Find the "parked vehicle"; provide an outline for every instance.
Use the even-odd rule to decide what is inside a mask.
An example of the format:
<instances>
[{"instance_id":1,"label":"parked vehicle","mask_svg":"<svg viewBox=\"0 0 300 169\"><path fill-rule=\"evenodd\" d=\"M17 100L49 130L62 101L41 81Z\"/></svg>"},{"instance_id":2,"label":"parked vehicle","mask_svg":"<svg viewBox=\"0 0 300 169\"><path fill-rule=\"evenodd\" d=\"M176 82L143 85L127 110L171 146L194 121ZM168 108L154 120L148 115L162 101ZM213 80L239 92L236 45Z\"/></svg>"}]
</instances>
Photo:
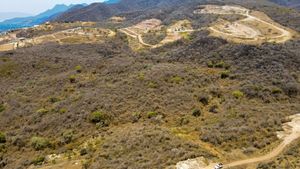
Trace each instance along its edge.
<instances>
[{"instance_id":1,"label":"parked vehicle","mask_svg":"<svg viewBox=\"0 0 300 169\"><path fill-rule=\"evenodd\" d=\"M222 163L218 163L214 168L215 169L223 169L223 164Z\"/></svg>"}]
</instances>

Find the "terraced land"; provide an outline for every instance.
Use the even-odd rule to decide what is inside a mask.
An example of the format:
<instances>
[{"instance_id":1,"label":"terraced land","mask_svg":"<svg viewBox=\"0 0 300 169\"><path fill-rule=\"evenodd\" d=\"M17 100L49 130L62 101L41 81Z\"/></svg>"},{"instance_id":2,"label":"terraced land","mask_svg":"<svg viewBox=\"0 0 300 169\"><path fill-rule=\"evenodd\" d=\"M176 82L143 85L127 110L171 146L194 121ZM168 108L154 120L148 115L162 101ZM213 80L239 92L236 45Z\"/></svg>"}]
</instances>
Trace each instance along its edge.
<instances>
[{"instance_id":1,"label":"terraced land","mask_svg":"<svg viewBox=\"0 0 300 169\"><path fill-rule=\"evenodd\" d=\"M238 6L232 6L224 5L226 6L210 5L199 6L199 9L194 11L194 14L206 14L229 15L240 15L246 18L236 21L232 22L225 20L220 20L218 21L208 28L212 36L219 37L230 41L238 43L255 44L260 44L266 42L283 43L293 38L293 36L297 35L298 33L277 23L261 12L256 11L252 11L246 8Z\"/></svg>"}]
</instances>

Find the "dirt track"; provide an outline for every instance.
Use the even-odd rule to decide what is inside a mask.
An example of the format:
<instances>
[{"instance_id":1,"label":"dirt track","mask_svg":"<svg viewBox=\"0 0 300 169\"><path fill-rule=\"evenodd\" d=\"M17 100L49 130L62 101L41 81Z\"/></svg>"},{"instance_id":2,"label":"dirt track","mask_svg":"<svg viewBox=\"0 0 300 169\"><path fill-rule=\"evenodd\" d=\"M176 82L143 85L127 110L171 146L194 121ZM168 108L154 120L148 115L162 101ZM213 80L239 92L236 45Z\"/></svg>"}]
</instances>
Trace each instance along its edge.
<instances>
[{"instance_id":1,"label":"dirt track","mask_svg":"<svg viewBox=\"0 0 300 169\"><path fill-rule=\"evenodd\" d=\"M242 160L237 161L226 164L224 166L225 169L233 167L244 166L244 165L255 164L262 162L265 162L271 160L282 153L287 147L287 146L291 144L295 141L300 138L300 114L297 114L293 116L290 116L291 122L289 122L283 125L284 131L280 132L277 133L279 138L283 139L282 143L269 153L265 155L248 159ZM176 168L179 169L213 169L216 164L217 163L213 163L203 168L194 168L190 166L191 167L181 168Z\"/></svg>"},{"instance_id":2,"label":"dirt track","mask_svg":"<svg viewBox=\"0 0 300 169\"><path fill-rule=\"evenodd\" d=\"M280 145L277 146L274 150L267 154L266 155L254 158L233 162L224 166L224 168L228 168L233 167L240 166L248 164L257 163L267 161L272 159L279 155L283 152L286 147L299 138L300 138L300 114L296 114L298 115L291 116L292 121L288 123L284 124L284 131L278 133L279 137L282 137L283 141Z\"/></svg>"},{"instance_id":3,"label":"dirt track","mask_svg":"<svg viewBox=\"0 0 300 169\"><path fill-rule=\"evenodd\" d=\"M124 29L120 29L121 32L126 34L126 35L136 39L143 45L147 47L154 47L154 45L151 45L144 42L142 38L142 35L134 32L127 28L122 28Z\"/></svg>"},{"instance_id":4,"label":"dirt track","mask_svg":"<svg viewBox=\"0 0 300 169\"><path fill-rule=\"evenodd\" d=\"M177 28L183 28L182 24L188 23L189 24L191 23L187 20L180 20L182 21L177 21L174 25L170 26L167 31L167 36L159 43L155 45L152 45L145 42L144 41L142 37L142 33L139 32L145 32L145 30L149 29L153 29L153 27L146 28L148 27L144 25L142 26L136 26L125 28L119 29L120 32L124 33L128 36L138 40L139 43L146 47L155 48L162 46L165 44L173 42L178 40L182 38L181 33L191 33L191 32L203 30L204 29L195 30L190 26L180 30L180 29ZM136 31L133 29L131 28L137 28L135 27L140 27L138 28L144 31ZM140 22L142 23L136 24L139 25L144 22ZM157 19L152 19L155 20Z\"/></svg>"},{"instance_id":5,"label":"dirt track","mask_svg":"<svg viewBox=\"0 0 300 169\"><path fill-rule=\"evenodd\" d=\"M281 43L285 42L293 37L294 32L282 26L272 20L261 12L254 11L254 12L246 8L237 6L223 6L209 5L205 5L203 9L194 11L194 13L199 14L209 14L228 15L232 15L237 14L245 17L246 18L233 22L226 21L224 20L219 22L209 28L212 34L210 35L221 37L235 42L242 43L253 43L272 42ZM276 32L276 34L269 32L265 31L267 30ZM257 24L254 27L255 22Z\"/></svg>"}]
</instances>

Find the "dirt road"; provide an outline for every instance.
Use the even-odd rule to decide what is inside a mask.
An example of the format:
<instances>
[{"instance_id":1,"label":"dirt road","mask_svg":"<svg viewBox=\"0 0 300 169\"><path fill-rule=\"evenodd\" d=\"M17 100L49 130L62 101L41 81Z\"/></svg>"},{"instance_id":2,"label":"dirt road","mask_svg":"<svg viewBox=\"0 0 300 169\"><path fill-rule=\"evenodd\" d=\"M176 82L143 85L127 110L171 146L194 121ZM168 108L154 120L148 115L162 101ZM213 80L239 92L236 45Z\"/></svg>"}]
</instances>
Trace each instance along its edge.
<instances>
[{"instance_id":1,"label":"dirt road","mask_svg":"<svg viewBox=\"0 0 300 169\"><path fill-rule=\"evenodd\" d=\"M155 45L148 44L144 42L141 34L137 34L136 32L132 31L131 30L127 28L124 28L119 30L123 33L124 33L128 36L129 36L138 40L140 44L144 45L144 46L153 48L154 46Z\"/></svg>"},{"instance_id":2,"label":"dirt road","mask_svg":"<svg viewBox=\"0 0 300 169\"><path fill-rule=\"evenodd\" d=\"M231 15L235 13L235 12L242 16L246 18L230 23L220 23L210 27L209 29L218 36L230 38L233 38L234 41L242 42L246 41L255 43L256 41L260 40L268 42L274 42L281 43L285 42L293 37L293 33L289 30L271 20L266 20L259 17L254 14L248 9L243 7L235 6L226 6L206 5L204 9L199 12L197 11L193 13L201 13L201 14L205 13L212 14L227 15ZM261 25L265 25L271 30L277 30L279 35L271 35L263 34L259 27L255 27L251 26L251 23L260 23ZM246 24L250 22L250 25Z\"/></svg>"},{"instance_id":3,"label":"dirt road","mask_svg":"<svg viewBox=\"0 0 300 169\"><path fill-rule=\"evenodd\" d=\"M144 42L144 41L141 34L139 34L127 28L123 28L118 30L123 33L124 33L128 36L129 36L138 40L141 45L152 48L156 48L161 46L167 43L169 43L177 40L181 38L182 37L178 35L181 33L189 33L191 32L203 30L203 29L196 30L190 29L177 31L167 32L173 36L170 38L167 37L166 39L162 40L159 44L153 45Z\"/></svg>"},{"instance_id":4,"label":"dirt road","mask_svg":"<svg viewBox=\"0 0 300 169\"><path fill-rule=\"evenodd\" d=\"M271 160L272 159L276 157L281 154L286 147L294 141L300 137L300 133L295 133L291 135L290 134L289 138L288 138L272 151L270 153L263 156L258 157L244 160L238 161L225 165L224 168L228 168L245 165L249 164L262 162Z\"/></svg>"},{"instance_id":5,"label":"dirt road","mask_svg":"<svg viewBox=\"0 0 300 169\"><path fill-rule=\"evenodd\" d=\"M248 159L235 161L224 165L224 168L227 169L234 167L242 166L251 164L255 164L272 160L273 159L279 155L291 144L295 141L300 138L300 114L295 114L297 115L290 116L290 122L284 124L283 127L284 131L280 132L277 133L278 137L282 139L283 140L281 144L280 144L273 150L269 153L265 155ZM213 163L208 166L203 168L199 168L187 167L185 169L214 169L215 164L217 163ZM182 169L184 168L176 168L178 169Z\"/></svg>"},{"instance_id":6,"label":"dirt road","mask_svg":"<svg viewBox=\"0 0 300 169\"><path fill-rule=\"evenodd\" d=\"M289 145L299 138L300 138L300 114L296 114L298 115L291 116L292 121L288 123L284 124L283 129L284 127L283 138L283 142L272 151L266 155L254 158L233 162L224 166L224 168L228 168L233 167L245 165L249 164L262 162L270 160L281 154L288 145ZM278 133L281 134L283 133Z\"/></svg>"},{"instance_id":7,"label":"dirt road","mask_svg":"<svg viewBox=\"0 0 300 169\"><path fill-rule=\"evenodd\" d=\"M251 15L250 12L251 11L247 11L246 15L244 15L248 17L246 19L250 20L253 19L268 25L275 28L276 29L282 32L282 34L272 38L276 39L281 38L283 39L281 40L277 40L278 43L281 43L286 41L292 38L292 36L291 32L288 31L280 27L269 22L263 20L257 17Z\"/></svg>"}]
</instances>

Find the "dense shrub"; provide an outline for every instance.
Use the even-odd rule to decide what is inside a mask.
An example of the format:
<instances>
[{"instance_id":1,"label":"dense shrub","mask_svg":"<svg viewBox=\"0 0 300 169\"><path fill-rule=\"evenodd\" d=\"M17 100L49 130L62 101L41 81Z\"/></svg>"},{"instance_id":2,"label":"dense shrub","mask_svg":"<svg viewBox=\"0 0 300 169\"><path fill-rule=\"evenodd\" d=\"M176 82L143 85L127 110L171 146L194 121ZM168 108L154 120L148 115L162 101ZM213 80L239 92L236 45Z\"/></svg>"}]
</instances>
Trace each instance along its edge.
<instances>
[{"instance_id":1,"label":"dense shrub","mask_svg":"<svg viewBox=\"0 0 300 169\"><path fill-rule=\"evenodd\" d=\"M141 117L142 117L141 114L142 113L135 112L133 113L132 114L132 122L134 123L138 122Z\"/></svg>"},{"instance_id":2,"label":"dense shrub","mask_svg":"<svg viewBox=\"0 0 300 169\"><path fill-rule=\"evenodd\" d=\"M201 110L199 109L195 109L192 111L192 115L196 117L202 116L201 115Z\"/></svg>"},{"instance_id":3,"label":"dense shrub","mask_svg":"<svg viewBox=\"0 0 300 169\"><path fill-rule=\"evenodd\" d=\"M4 104L0 104L0 112L2 112L6 109L5 108Z\"/></svg>"},{"instance_id":4,"label":"dense shrub","mask_svg":"<svg viewBox=\"0 0 300 169\"><path fill-rule=\"evenodd\" d=\"M225 64L226 65L224 61L220 61L214 64L216 65L213 65L217 68L225 68Z\"/></svg>"},{"instance_id":5,"label":"dense shrub","mask_svg":"<svg viewBox=\"0 0 300 169\"><path fill-rule=\"evenodd\" d=\"M221 78L224 79L228 78L230 75L230 71L224 71L222 72L221 73Z\"/></svg>"},{"instance_id":6,"label":"dense shrub","mask_svg":"<svg viewBox=\"0 0 300 169\"><path fill-rule=\"evenodd\" d=\"M0 143L5 143L6 141L6 135L4 133L0 132Z\"/></svg>"},{"instance_id":7,"label":"dense shrub","mask_svg":"<svg viewBox=\"0 0 300 169\"><path fill-rule=\"evenodd\" d=\"M277 165L273 162L268 162L270 163L262 163L258 164L257 169L267 169L276 168L279 166Z\"/></svg>"},{"instance_id":8,"label":"dense shrub","mask_svg":"<svg viewBox=\"0 0 300 169\"><path fill-rule=\"evenodd\" d=\"M148 85L149 88L157 88L158 86L159 85L155 82L149 82Z\"/></svg>"},{"instance_id":9,"label":"dense shrub","mask_svg":"<svg viewBox=\"0 0 300 169\"><path fill-rule=\"evenodd\" d=\"M62 108L57 111L61 114L63 114L67 112L67 109L63 108Z\"/></svg>"},{"instance_id":10,"label":"dense shrub","mask_svg":"<svg viewBox=\"0 0 300 169\"><path fill-rule=\"evenodd\" d=\"M76 81L76 76L75 75L71 75L70 77L69 75L69 80L71 83L75 83Z\"/></svg>"},{"instance_id":11,"label":"dense shrub","mask_svg":"<svg viewBox=\"0 0 300 169\"><path fill-rule=\"evenodd\" d=\"M45 138L41 137L32 137L31 140L31 146L36 150L42 150L50 146L50 142Z\"/></svg>"},{"instance_id":12,"label":"dense shrub","mask_svg":"<svg viewBox=\"0 0 300 169\"><path fill-rule=\"evenodd\" d=\"M80 148L80 155L83 156L87 154L88 154L88 150L86 148L82 148L81 150Z\"/></svg>"},{"instance_id":13,"label":"dense shrub","mask_svg":"<svg viewBox=\"0 0 300 169\"><path fill-rule=\"evenodd\" d=\"M199 102L200 102L204 105L208 105L209 101L209 96L204 94L198 97L200 98L198 98Z\"/></svg>"},{"instance_id":14,"label":"dense shrub","mask_svg":"<svg viewBox=\"0 0 300 169\"><path fill-rule=\"evenodd\" d=\"M276 88L272 88L271 92L273 93L271 94L281 94L282 92L283 91L279 88L275 87Z\"/></svg>"},{"instance_id":15,"label":"dense shrub","mask_svg":"<svg viewBox=\"0 0 300 169\"><path fill-rule=\"evenodd\" d=\"M214 113L218 113L218 105L213 105L209 108L209 112Z\"/></svg>"},{"instance_id":16,"label":"dense shrub","mask_svg":"<svg viewBox=\"0 0 300 169\"><path fill-rule=\"evenodd\" d=\"M90 116L90 121L94 123L97 123L103 121L105 118L103 113L101 112L96 111L98 112L93 112Z\"/></svg>"},{"instance_id":17,"label":"dense shrub","mask_svg":"<svg viewBox=\"0 0 300 169\"><path fill-rule=\"evenodd\" d=\"M79 65L75 67L75 69L77 73L81 73L82 71L82 67Z\"/></svg>"},{"instance_id":18,"label":"dense shrub","mask_svg":"<svg viewBox=\"0 0 300 169\"><path fill-rule=\"evenodd\" d=\"M43 156L39 156L37 157L34 159L33 159L31 163L35 165L42 165L45 160L45 157Z\"/></svg>"},{"instance_id":19,"label":"dense shrub","mask_svg":"<svg viewBox=\"0 0 300 169\"><path fill-rule=\"evenodd\" d=\"M243 97L244 95L244 93L239 90L235 90L237 91L233 91L232 94L236 99L239 99Z\"/></svg>"},{"instance_id":20,"label":"dense shrub","mask_svg":"<svg viewBox=\"0 0 300 169\"><path fill-rule=\"evenodd\" d=\"M98 125L104 126L108 126L110 121L110 119L108 115L102 112L98 111L94 112L91 113L89 118L90 122L100 124Z\"/></svg>"},{"instance_id":21,"label":"dense shrub","mask_svg":"<svg viewBox=\"0 0 300 169\"><path fill-rule=\"evenodd\" d=\"M63 133L62 136L62 141L60 141L64 144L68 144L71 143L74 137L74 132L72 131L67 131Z\"/></svg>"},{"instance_id":22,"label":"dense shrub","mask_svg":"<svg viewBox=\"0 0 300 169\"><path fill-rule=\"evenodd\" d=\"M156 112L150 111L152 112L148 112L147 115L148 118L152 118L157 116L159 114Z\"/></svg>"},{"instance_id":23,"label":"dense shrub","mask_svg":"<svg viewBox=\"0 0 300 169\"><path fill-rule=\"evenodd\" d=\"M11 140L13 145L18 147L19 148L24 147L26 145L25 140L25 139L19 136L14 136L16 137L12 137Z\"/></svg>"},{"instance_id":24,"label":"dense shrub","mask_svg":"<svg viewBox=\"0 0 300 169\"><path fill-rule=\"evenodd\" d=\"M213 68L214 67L214 63L212 61L208 61L207 64L207 65L209 68Z\"/></svg>"},{"instance_id":25,"label":"dense shrub","mask_svg":"<svg viewBox=\"0 0 300 169\"><path fill-rule=\"evenodd\" d=\"M50 97L49 100L49 102L54 103L55 103L60 101L60 99L56 97Z\"/></svg>"},{"instance_id":26,"label":"dense shrub","mask_svg":"<svg viewBox=\"0 0 300 169\"><path fill-rule=\"evenodd\" d=\"M43 108L40 109L36 111L36 112L40 114L45 114L49 112L47 109Z\"/></svg>"},{"instance_id":27,"label":"dense shrub","mask_svg":"<svg viewBox=\"0 0 300 169\"><path fill-rule=\"evenodd\" d=\"M297 96L300 92L300 88L299 84L290 82L291 83L283 84L283 89L288 96Z\"/></svg>"},{"instance_id":28,"label":"dense shrub","mask_svg":"<svg viewBox=\"0 0 300 169\"><path fill-rule=\"evenodd\" d=\"M225 63L224 61L217 61L219 62L213 61L209 61L206 63L209 68L222 68L229 69L230 67L230 65Z\"/></svg>"},{"instance_id":29,"label":"dense shrub","mask_svg":"<svg viewBox=\"0 0 300 169\"><path fill-rule=\"evenodd\" d=\"M174 83L178 84L182 82L183 80L183 78L179 76L175 76L171 78L171 82Z\"/></svg>"}]
</instances>

